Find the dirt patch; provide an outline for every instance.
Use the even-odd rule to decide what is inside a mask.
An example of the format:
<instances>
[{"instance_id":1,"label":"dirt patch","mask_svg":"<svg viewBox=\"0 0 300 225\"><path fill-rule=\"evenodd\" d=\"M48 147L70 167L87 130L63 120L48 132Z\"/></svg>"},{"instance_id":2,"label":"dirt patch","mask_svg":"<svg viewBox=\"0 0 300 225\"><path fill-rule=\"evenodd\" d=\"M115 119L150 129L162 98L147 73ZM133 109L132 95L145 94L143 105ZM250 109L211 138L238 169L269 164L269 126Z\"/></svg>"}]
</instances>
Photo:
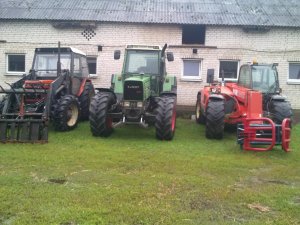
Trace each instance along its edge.
<instances>
[{"instance_id":1,"label":"dirt patch","mask_svg":"<svg viewBox=\"0 0 300 225\"><path fill-rule=\"evenodd\" d=\"M59 184L63 184L66 183L67 180L62 178L52 178L47 180L49 181L47 182Z\"/></svg>"},{"instance_id":2,"label":"dirt patch","mask_svg":"<svg viewBox=\"0 0 300 225\"><path fill-rule=\"evenodd\" d=\"M253 204L249 204L247 205L249 209L254 209L259 211L260 212L267 212L271 211L269 207L268 206L264 206L258 203L251 203Z\"/></svg>"},{"instance_id":3,"label":"dirt patch","mask_svg":"<svg viewBox=\"0 0 300 225\"><path fill-rule=\"evenodd\" d=\"M266 179L262 179L258 177L252 176L254 177L249 177L249 178L235 183L235 184L232 185L232 188L237 190L238 189L242 189L248 187L256 186L258 185L265 184L282 185L291 186L294 184L290 182L285 180L278 180L274 179L270 180Z\"/></svg>"}]
</instances>

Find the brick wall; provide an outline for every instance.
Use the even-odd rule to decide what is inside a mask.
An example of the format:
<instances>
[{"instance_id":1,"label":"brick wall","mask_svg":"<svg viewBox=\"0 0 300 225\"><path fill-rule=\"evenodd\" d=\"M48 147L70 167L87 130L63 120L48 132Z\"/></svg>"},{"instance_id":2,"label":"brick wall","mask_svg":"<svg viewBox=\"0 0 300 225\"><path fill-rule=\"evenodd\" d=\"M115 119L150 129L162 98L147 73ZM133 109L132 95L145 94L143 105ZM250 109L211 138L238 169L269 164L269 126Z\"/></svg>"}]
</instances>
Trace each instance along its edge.
<instances>
[{"instance_id":1,"label":"brick wall","mask_svg":"<svg viewBox=\"0 0 300 225\"><path fill-rule=\"evenodd\" d=\"M208 26L206 30L205 46L182 46L181 39L181 25L163 25L155 24L151 25L115 23L99 23L95 29L96 35L88 41L82 34L84 28L56 29L49 22L29 21L0 21L0 85L5 82L12 82L21 76L9 75L6 72L6 53L26 53L26 71L30 70L33 57L33 51L37 47L57 46L57 42L60 41L62 46L73 46L83 51L89 56L93 56L97 57L97 77L94 81L96 87L109 87L111 74L120 72L123 58L117 61L113 60L113 51L119 48L123 52L126 44L147 44L162 45L167 42L170 46L168 50L173 52L175 57L175 62L167 62L167 70L169 74L176 75L178 82L178 105L195 105L196 95L199 89L205 84L206 78L206 72L209 67L215 69L215 76L217 76L219 68L219 60L223 59L232 60L238 60L240 65L252 61L254 58L263 63L279 63L278 69L280 77L280 83L283 90L283 94L287 95L294 108L300 109L300 102L297 98L300 90L300 84L287 84L289 61L296 61L300 62L300 29L292 28L273 28L268 32L263 33L251 32L245 32L239 27L230 27ZM193 81L189 81L182 78L183 62L183 58L195 58L201 60L201 80ZM192 48L197 48L198 51L197 55L192 53ZM102 46L102 51L98 51L98 46ZM1 42L4 39L6 43Z\"/></svg>"}]
</instances>

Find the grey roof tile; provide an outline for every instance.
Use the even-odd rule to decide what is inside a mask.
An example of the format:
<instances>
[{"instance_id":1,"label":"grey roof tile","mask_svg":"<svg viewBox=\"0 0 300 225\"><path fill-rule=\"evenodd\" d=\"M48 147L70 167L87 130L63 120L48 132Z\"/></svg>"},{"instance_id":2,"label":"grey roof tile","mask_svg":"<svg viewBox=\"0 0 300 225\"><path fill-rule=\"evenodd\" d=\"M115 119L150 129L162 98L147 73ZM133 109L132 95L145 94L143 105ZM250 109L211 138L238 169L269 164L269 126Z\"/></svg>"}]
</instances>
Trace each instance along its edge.
<instances>
[{"instance_id":1,"label":"grey roof tile","mask_svg":"<svg viewBox=\"0 0 300 225\"><path fill-rule=\"evenodd\" d=\"M59 20L92 21L124 22L141 23L187 24L226 25L257 26L271 26L300 27L300 0L0 0L0 19L44 20Z\"/></svg>"}]
</instances>

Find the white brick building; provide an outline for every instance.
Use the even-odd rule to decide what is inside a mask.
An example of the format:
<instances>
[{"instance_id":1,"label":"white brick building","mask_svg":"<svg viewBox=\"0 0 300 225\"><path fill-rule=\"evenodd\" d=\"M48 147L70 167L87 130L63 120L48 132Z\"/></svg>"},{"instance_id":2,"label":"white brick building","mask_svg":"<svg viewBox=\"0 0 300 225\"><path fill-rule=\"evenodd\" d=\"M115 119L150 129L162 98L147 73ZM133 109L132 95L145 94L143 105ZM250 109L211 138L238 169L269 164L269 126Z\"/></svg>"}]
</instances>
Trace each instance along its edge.
<instances>
[{"instance_id":1,"label":"white brick building","mask_svg":"<svg viewBox=\"0 0 300 225\"><path fill-rule=\"evenodd\" d=\"M121 15L125 12L125 17L110 15L108 8L103 9L102 4L93 6L99 9L98 14L105 11L108 15L93 19L77 15L87 6L82 4L76 12L77 4L69 5L55 10L56 5L47 4L43 0L41 4L45 4L44 8L34 5L38 3L24 4L19 0L13 0L8 3L1 2L0 17L0 85L5 86L4 82L13 82L30 69L33 57L34 49L38 47L56 46L59 40L62 46L73 46L85 52L90 59L92 69L96 61L96 75L94 81L96 87L109 87L111 74L121 72L122 58L118 61L113 61L113 52L117 49L123 50L126 44L145 44L162 45L166 43L169 45L168 50L174 52L175 60L167 64L167 73L176 75L178 82L178 105L194 106L197 92L206 82L207 69L211 68L215 70L215 77L219 76L220 65L225 71L227 76L233 79L237 78L238 68L241 64L250 62L254 59L262 63L279 63L278 69L280 82L283 92L291 102L293 107L300 109L299 93L300 89L300 22L295 20L296 16L289 18L286 12L273 12L285 21L277 22L278 17L269 18L269 24L263 20L263 26L261 21L263 17L257 11L254 22L246 22L236 16L235 21L227 21L225 16L220 23L217 11L210 21L206 16L205 12L194 12L189 15L186 11L180 12L181 5L188 11L187 5L182 0L168 1L146 1L140 4L145 4L146 11L142 12L134 7L142 7L135 1L112 1L126 6L123 11L121 10L115 15ZM300 4L296 3L292 4L287 3L286 10L291 9L299 18ZM154 17L149 16L149 8L152 13L161 10L156 4L161 4L165 14ZM252 9L264 9L264 3L255 2L263 7L252 7L249 11L249 15L253 14ZM277 3L270 0L269 8L275 7ZM127 13L136 13L134 17L126 17ZM195 3L188 3L196 6L202 2ZM54 8L55 15L49 14ZM59 4L64 4L63 1L55 1ZM61 15L61 10L65 10L65 14ZM82 1L76 0L77 3L90 1ZM133 9L127 9L133 4ZM232 5L236 0L231 0ZM226 15L233 14L222 12ZM101 2L110 3L106 0Z\"/></svg>"}]
</instances>

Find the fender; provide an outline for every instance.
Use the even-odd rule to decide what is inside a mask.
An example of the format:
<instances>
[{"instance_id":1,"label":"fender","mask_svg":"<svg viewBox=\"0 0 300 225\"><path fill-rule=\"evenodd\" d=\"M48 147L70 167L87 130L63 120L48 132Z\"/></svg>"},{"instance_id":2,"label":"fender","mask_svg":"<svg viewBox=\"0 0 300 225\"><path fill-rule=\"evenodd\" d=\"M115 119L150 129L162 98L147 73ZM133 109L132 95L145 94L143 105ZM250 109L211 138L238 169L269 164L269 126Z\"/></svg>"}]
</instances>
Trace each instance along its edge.
<instances>
[{"instance_id":1,"label":"fender","mask_svg":"<svg viewBox=\"0 0 300 225\"><path fill-rule=\"evenodd\" d=\"M271 97L271 101L286 101L287 98L285 96L279 95L274 95Z\"/></svg>"},{"instance_id":2,"label":"fender","mask_svg":"<svg viewBox=\"0 0 300 225\"><path fill-rule=\"evenodd\" d=\"M170 91L163 91L165 92L161 92L160 96L171 96L176 97L177 95L177 93Z\"/></svg>"},{"instance_id":3,"label":"fender","mask_svg":"<svg viewBox=\"0 0 300 225\"><path fill-rule=\"evenodd\" d=\"M220 100L224 100L224 96L219 94L211 94L210 96L209 94L209 99Z\"/></svg>"},{"instance_id":4,"label":"fender","mask_svg":"<svg viewBox=\"0 0 300 225\"><path fill-rule=\"evenodd\" d=\"M96 88L94 89L98 92L96 93L100 92L104 92L111 93L114 97L115 100L117 100L117 97L113 90L110 88Z\"/></svg>"}]
</instances>

